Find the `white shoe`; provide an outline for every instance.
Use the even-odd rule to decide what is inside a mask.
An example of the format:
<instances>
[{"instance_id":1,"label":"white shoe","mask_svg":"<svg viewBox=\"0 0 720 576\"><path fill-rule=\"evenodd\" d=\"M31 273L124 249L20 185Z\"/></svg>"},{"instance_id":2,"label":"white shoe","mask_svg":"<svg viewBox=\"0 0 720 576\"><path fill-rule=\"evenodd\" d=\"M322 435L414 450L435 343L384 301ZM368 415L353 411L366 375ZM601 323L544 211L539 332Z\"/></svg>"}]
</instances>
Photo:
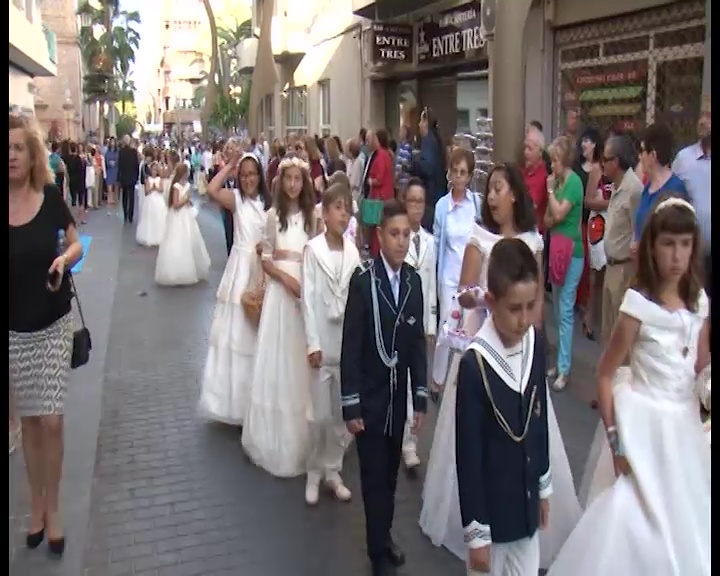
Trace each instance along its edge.
<instances>
[{"instance_id":1,"label":"white shoe","mask_svg":"<svg viewBox=\"0 0 720 576\"><path fill-rule=\"evenodd\" d=\"M418 467L421 463L421 462L415 450L403 450L403 458L405 466L408 470Z\"/></svg>"},{"instance_id":2,"label":"white shoe","mask_svg":"<svg viewBox=\"0 0 720 576\"><path fill-rule=\"evenodd\" d=\"M326 484L327 488L332 492L337 500L341 502L349 502L352 497L352 493L344 484L340 476L338 475L327 479Z\"/></svg>"},{"instance_id":3,"label":"white shoe","mask_svg":"<svg viewBox=\"0 0 720 576\"><path fill-rule=\"evenodd\" d=\"M559 392L565 389L567 385L568 381L568 376L561 374L553 381L552 386L553 390Z\"/></svg>"},{"instance_id":4,"label":"white shoe","mask_svg":"<svg viewBox=\"0 0 720 576\"><path fill-rule=\"evenodd\" d=\"M308 506L314 506L318 504L319 498L319 493L320 479L317 475L313 473L309 473L307 477L305 492L305 500Z\"/></svg>"}]
</instances>

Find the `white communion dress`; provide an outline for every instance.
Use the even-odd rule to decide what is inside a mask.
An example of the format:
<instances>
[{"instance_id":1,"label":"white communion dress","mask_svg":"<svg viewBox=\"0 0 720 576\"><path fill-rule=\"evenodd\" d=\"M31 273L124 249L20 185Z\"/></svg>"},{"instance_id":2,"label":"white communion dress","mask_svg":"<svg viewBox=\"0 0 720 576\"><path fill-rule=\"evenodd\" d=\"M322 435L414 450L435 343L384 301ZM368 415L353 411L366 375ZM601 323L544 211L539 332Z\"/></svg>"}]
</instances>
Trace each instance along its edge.
<instances>
[{"instance_id":1,"label":"white communion dress","mask_svg":"<svg viewBox=\"0 0 720 576\"><path fill-rule=\"evenodd\" d=\"M192 206L186 204L179 208L170 208L167 215L165 233L158 252L155 271L155 280L157 284L171 286L192 285L208 278L211 261L203 238L196 220L196 214ZM175 188L181 202L189 198L190 194L190 184L175 183Z\"/></svg>"},{"instance_id":2,"label":"white communion dress","mask_svg":"<svg viewBox=\"0 0 720 576\"><path fill-rule=\"evenodd\" d=\"M615 478L611 453L604 434L596 436L602 445L592 476L588 508L551 567L548 576L636 576L640 575L685 576L708 576L711 572L711 451L701 423L694 368L697 352L698 333L708 312L707 296L702 292L696 313L686 310L670 311L651 301L637 291L629 289L619 310L642 323L630 356L630 366L618 369L613 384L615 418L621 445L633 473Z\"/></svg>"},{"instance_id":3,"label":"white communion dress","mask_svg":"<svg viewBox=\"0 0 720 576\"><path fill-rule=\"evenodd\" d=\"M305 474L309 443L308 413L309 401L310 369L307 359L306 337L300 301L278 282L268 277L263 304L249 402L242 435L242 446L253 462L276 477L293 477ZM302 212L288 216L287 230L281 231L275 209L268 211L263 260L269 260L282 271L300 281L303 249L310 237L305 229Z\"/></svg>"},{"instance_id":4,"label":"white communion dress","mask_svg":"<svg viewBox=\"0 0 720 576\"><path fill-rule=\"evenodd\" d=\"M161 177L148 177L146 181L147 187L153 190L147 194L144 193L144 187L141 189L144 197L143 206L136 231L136 240L138 244L150 247L159 246L164 236L168 211L168 207L163 196Z\"/></svg>"},{"instance_id":5,"label":"white communion dress","mask_svg":"<svg viewBox=\"0 0 720 576\"><path fill-rule=\"evenodd\" d=\"M456 354L448 367L445 388L435 429L423 490L423 503L419 522L422 530L436 546L443 546L463 561L467 560L468 549L464 541L464 532L460 511L455 455L456 378L460 354ZM571 471L551 399L548 397L548 418L551 468L553 481L553 492L550 498L550 521L548 526L540 532L541 568L547 568L575 526L582 513L575 490ZM474 223L468 242L482 253L483 263L478 285L482 288L487 287L487 270L490 252L497 241L503 238ZM534 254L543 254L543 239L536 231L522 233L516 237L526 243ZM480 320L475 318L472 330L473 335ZM476 310L471 315L479 315ZM436 364L441 364L436 356Z\"/></svg>"},{"instance_id":6,"label":"white communion dress","mask_svg":"<svg viewBox=\"0 0 720 576\"><path fill-rule=\"evenodd\" d=\"M204 372L199 406L200 414L213 420L233 425L242 425L247 408L256 348L258 328L247 319L241 304L242 294L257 277L263 274L256 248L263 238L267 218L262 199L242 198L237 189L233 191L235 196L234 227L234 240L217 293L213 319L210 331L208 352Z\"/></svg>"}]
</instances>

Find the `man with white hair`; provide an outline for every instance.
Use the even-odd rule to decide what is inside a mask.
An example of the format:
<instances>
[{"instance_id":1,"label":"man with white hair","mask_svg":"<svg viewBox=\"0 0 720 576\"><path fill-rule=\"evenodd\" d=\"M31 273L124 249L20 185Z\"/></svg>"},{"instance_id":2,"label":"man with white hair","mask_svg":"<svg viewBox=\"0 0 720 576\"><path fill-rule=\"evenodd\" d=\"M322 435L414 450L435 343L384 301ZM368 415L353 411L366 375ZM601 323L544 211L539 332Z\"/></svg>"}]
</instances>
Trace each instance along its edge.
<instances>
[{"instance_id":1,"label":"man with white hair","mask_svg":"<svg viewBox=\"0 0 720 576\"><path fill-rule=\"evenodd\" d=\"M543 157L545 146L545 139L541 131L531 125L526 132L523 151L524 167L522 171L524 180L535 209L537 226L540 233L544 234L543 218L547 207L548 198L547 191L547 184L548 170Z\"/></svg>"},{"instance_id":2,"label":"man with white hair","mask_svg":"<svg viewBox=\"0 0 720 576\"><path fill-rule=\"evenodd\" d=\"M132 145L130 135L125 135L122 140L122 146L118 154L118 181L121 187L124 218L125 223L133 223L135 203L135 187L138 181L140 172L140 161L137 150Z\"/></svg>"}]
</instances>

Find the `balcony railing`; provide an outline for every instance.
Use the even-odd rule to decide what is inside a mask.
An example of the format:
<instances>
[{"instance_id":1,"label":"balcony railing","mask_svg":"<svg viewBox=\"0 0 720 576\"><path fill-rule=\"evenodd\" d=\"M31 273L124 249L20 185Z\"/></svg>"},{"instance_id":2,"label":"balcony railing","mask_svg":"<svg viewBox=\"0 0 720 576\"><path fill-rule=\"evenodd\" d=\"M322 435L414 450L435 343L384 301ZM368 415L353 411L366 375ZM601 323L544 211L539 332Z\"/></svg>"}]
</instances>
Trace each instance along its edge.
<instances>
[{"instance_id":1,"label":"balcony railing","mask_svg":"<svg viewBox=\"0 0 720 576\"><path fill-rule=\"evenodd\" d=\"M49 59L53 64L57 65L57 44L56 37L55 33L43 26L43 31L47 45L48 51L48 55Z\"/></svg>"}]
</instances>

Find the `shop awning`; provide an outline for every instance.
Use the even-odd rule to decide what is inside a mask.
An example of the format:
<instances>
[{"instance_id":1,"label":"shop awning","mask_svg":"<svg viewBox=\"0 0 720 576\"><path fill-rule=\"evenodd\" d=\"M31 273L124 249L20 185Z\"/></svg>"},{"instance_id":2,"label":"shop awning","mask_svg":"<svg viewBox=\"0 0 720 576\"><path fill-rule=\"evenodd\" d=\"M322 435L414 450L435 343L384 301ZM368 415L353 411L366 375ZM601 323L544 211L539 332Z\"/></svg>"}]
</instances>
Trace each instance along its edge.
<instances>
[{"instance_id":1,"label":"shop awning","mask_svg":"<svg viewBox=\"0 0 720 576\"><path fill-rule=\"evenodd\" d=\"M326 69L342 41L343 35L321 43L309 49L297 67L293 75L293 86L310 86L314 84L323 77Z\"/></svg>"},{"instance_id":2,"label":"shop awning","mask_svg":"<svg viewBox=\"0 0 720 576\"><path fill-rule=\"evenodd\" d=\"M324 77L327 68L338 49L343 39L354 29L352 15L346 12L344 13L337 10L329 10L320 15L312 27L310 37L326 39L308 48L304 56L293 73L293 86L311 86Z\"/></svg>"}]
</instances>

